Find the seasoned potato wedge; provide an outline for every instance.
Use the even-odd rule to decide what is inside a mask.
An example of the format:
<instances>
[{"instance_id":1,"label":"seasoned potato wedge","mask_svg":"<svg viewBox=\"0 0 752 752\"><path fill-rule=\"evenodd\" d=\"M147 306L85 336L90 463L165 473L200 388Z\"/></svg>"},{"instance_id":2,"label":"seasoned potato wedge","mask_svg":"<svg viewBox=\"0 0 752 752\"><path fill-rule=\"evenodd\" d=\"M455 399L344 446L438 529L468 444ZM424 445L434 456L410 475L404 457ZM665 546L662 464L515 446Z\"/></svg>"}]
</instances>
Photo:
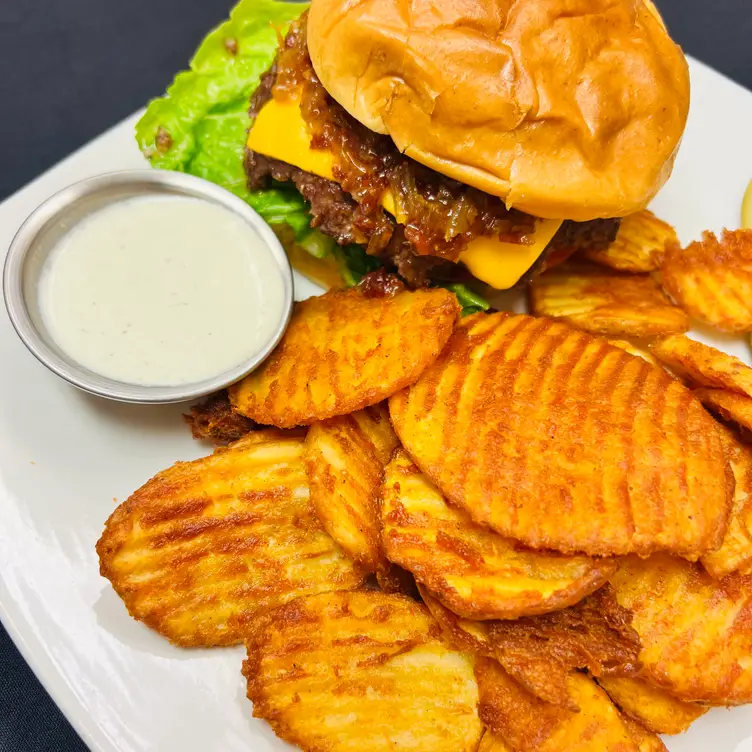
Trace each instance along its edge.
<instances>
[{"instance_id":1,"label":"seasoned potato wedge","mask_svg":"<svg viewBox=\"0 0 752 752\"><path fill-rule=\"evenodd\" d=\"M523 752L638 752L639 748L618 710L611 702L606 693L584 674L574 673L567 678L567 688L574 710L546 703L533 696L506 673L496 661L489 659L479 659L476 664L476 674L480 696L479 712L482 720L488 729L503 740L511 750Z\"/></svg>"},{"instance_id":2,"label":"seasoned potato wedge","mask_svg":"<svg viewBox=\"0 0 752 752\"><path fill-rule=\"evenodd\" d=\"M387 467L381 494L381 514L383 545L388 558L409 571L455 613L469 619L509 619L553 611L574 604L606 582L617 566L612 560L552 554L526 549L494 532L477 526L464 511L449 506L440 491L421 473L404 451L399 450Z\"/></svg>"},{"instance_id":3,"label":"seasoned potato wedge","mask_svg":"<svg viewBox=\"0 0 752 752\"><path fill-rule=\"evenodd\" d=\"M733 356L697 341L692 340L683 335L673 335L651 343L650 349L654 356L691 384L696 386L725 389L752 397L752 368Z\"/></svg>"},{"instance_id":4,"label":"seasoned potato wedge","mask_svg":"<svg viewBox=\"0 0 752 752\"><path fill-rule=\"evenodd\" d=\"M334 291L297 303L288 328L279 345L261 367L229 389L230 399L238 412L261 424L288 428L351 413L377 403L413 382L438 355L453 330L459 311L459 304L452 293L442 289L403 290L391 295L370 297L357 287L344 291Z\"/></svg>"},{"instance_id":5,"label":"seasoned potato wedge","mask_svg":"<svg viewBox=\"0 0 752 752\"><path fill-rule=\"evenodd\" d=\"M710 411L729 423L737 425L748 432L752 432L752 398L731 391L718 389L697 389L694 394Z\"/></svg>"},{"instance_id":6,"label":"seasoned potato wedge","mask_svg":"<svg viewBox=\"0 0 752 752\"><path fill-rule=\"evenodd\" d=\"M592 261L620 271L636 273L652 272L660 269L667 244L677 242L678 238L673 227L657 217L647 209L627 216L622 219L615 241L604 250L587 250L584 255Z\"/></svg>"},{"instance_id":7,"label":"seasoned potato wedge","mask_svg":"<svg viewBox=\"0 0 752 752\"><path fill-rule=\"evenodd\" d=\"M556 267L533 280L530 287L530 310L536 315L560 319L579 329L611 337L649 337L687 331L689 327L688 317L682 309L672 304L651 276L622 274L596 267L568 263Z\"/></svg>"},{"instance_id":8,"label":"seasoned potato wedge","mask_svg":"<svg viewBox=\"0 0 752 752\"><path fill-rule=\"evenodd\" d=\"M718 429L723 439L735 479L734 497L727 531L720 548L704 555L701 559L701 563L712 576L719 579L734 571L745 571L752 563L752 446L742 444L731 430L719 425Z\"/></svg>"},{"instance_id":9,"label":"seasoned potato wedge","mask_svg":"<svg viewBox=\"0 0 752 752\"><path fill-rule=\"evenodd\" d=\"M266 719L280 737L308 752L384 752L392 749L439 752L475 752L483 731L477 712L478 690L473 672L474 658L451 648L440 638L440 630L424 606L402 596L363 591L332 593L299 599L258 617L251 626L244 672L255 716Z\"/></svg>"},{"instance_id":10,"label":"seasoned potato wedge","mask_svg":"<svg viewBox=\"0 0 752 752\"><path fill-rule=\"evenodd\" d=\"M303 438L281 438L278 432L259 431L201 460L177 463L149 481L113 512L97 545L102 575L108 578L132 615L181 646L232 645L243 641L249 621L259 608L275 606L297 597L318 592L359 587L366 578L322 528L311 506L303 462Z\"/></svg>"},{"instance_id":11,"label":"seasoned potato wedge","mask_svg":"<svg viewBox=\"0 0 752 752\"><path fill-rule=\"evenodd\" d=\"M752 652L752 631L749 626L752 612L752 577L732 574L720 581L715 580L698 565L662 553L645 559L626 557L612 581L620 605L632 612L632 625L640 637L642 648L640 655L644 677L682 700L710 705L737 705L752 701L752 667L749 657Z\"/></svg>"},{"instance_id":12,"label":"seasoned potato wedge","mask_svg":"<svg viewBox=\"0 0 752 752\"><path fill-rule=\"evenodd\" d=\"M464 319L437 361L429 367L416 384L390 398L391 419L401 442L419 468L440 488L449 501L467 511L474 521L533 548L602 555L668 550L693 558L718 547L724 536L733 493L733 479L715 423L689 390L662 370L626 353L603 340L550 320L501 314L471 316Z\"/></svg>"},{"instance_id":13,"label":"seasoned potato wedge","mask_svg":"<svg viewBox=\"0 0 752 752\"><path fill-rule=\"evenodd\" d=\"M676 302L692 316L723 331L735 332L752 331L752 230L724 231L720 239L712 232L705 232L701 241L693 242L684 250L678 244L669 244L662 268L662 284Z\"/></svg>"},{"instance_id":14,"label":"seasoned potato wedge","mask_svg":"<svg viewBox=\"0 0 752 752\"><path fill-rule=\"evenodd\" d=\"M309 429L306 441L305 460L312 502L325 529L356 562L372 573L389 566L381 551L379 514L377 498L385 466L398 442L391 425L386 404L380 404L352 414L314 423Z\"/></svg>"},{"instance_id":15,"label":"seasoned potato wedge","mask_svg":"<svg viewBox=\"0 0 752 752\"><path fill-rule=\"evenodd\" d=\"M689 703L678 699L665 690L650 684L646 681L637 677L616 677L602 676L597 681L624 714L639 722L643 727L657 734L666 734L671 735L684 733L694 721L705 713L707 709L695 703Z\"/></svg>"}]
</instances>

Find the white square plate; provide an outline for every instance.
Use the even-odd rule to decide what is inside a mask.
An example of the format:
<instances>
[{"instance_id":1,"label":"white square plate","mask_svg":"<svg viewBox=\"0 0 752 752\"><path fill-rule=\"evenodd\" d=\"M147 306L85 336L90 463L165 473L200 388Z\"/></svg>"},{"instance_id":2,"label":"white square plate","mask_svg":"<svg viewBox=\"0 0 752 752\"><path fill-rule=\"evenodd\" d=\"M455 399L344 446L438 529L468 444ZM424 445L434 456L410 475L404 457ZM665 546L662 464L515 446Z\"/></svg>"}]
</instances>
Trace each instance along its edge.
<instances>
[{"instance_id":1,"label":"white square plate","mask_svg":"<svg viewBox=\"0 0 752 752\"><path fill-rule=\"evenodd\" d=\"M108 583L99 576L94 546L114 506L150 477L177 460L193 459L207 450L192 440L180 417L181 406L157 407L120 405L93 398L64 383L37 363L16 337L6 317L0 313L0 618L44 685L89 746L98 752L142 752L146 750L193 752L260 752L288 749L263 722L253 719L240 672L243 649L179 650L131 619ZM695 61L690 61L693 87L690 122L672 179L653 205L657 214L676 226L684 243L699 237L702 230L738 227L742 195L752 175L752 94ZM17 228L36 206L60 188L89 175L114 170L144 167L133 137L136 114L73 155L0 206L0 249L7 248ZM752 752L752 707L714 711L699 720L686 735L667 740L671 752ZM748 341L696 330L695 335L752 363ZM316 293L316 287L297 276L296 298Z\"/></svg>"}]
</instances>

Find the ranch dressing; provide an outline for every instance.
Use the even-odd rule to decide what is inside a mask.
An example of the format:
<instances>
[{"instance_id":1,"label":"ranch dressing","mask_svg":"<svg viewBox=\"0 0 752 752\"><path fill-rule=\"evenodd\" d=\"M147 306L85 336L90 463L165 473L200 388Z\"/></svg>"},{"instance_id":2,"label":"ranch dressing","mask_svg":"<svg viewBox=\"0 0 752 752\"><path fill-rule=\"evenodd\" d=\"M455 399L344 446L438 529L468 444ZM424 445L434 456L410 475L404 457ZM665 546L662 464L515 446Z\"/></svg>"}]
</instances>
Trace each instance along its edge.
<instances>
[{"instance_id":1,"label":"ranch dressing","mask_svg":"<svg viewBox=\"0 0 752 752\"><path fill-rule=\"evenodd\" d=\"M108 206L85 219L65 235L44 264L40 280L40 306L44 324L60 350L94 372L122 382L158 386L171 386L200 382L239 365L269 342L283 315L284 289L282 276L266 243L246 222L226 208L205 200L176 196L133 198Z\"/></svg>"}]
</instances>

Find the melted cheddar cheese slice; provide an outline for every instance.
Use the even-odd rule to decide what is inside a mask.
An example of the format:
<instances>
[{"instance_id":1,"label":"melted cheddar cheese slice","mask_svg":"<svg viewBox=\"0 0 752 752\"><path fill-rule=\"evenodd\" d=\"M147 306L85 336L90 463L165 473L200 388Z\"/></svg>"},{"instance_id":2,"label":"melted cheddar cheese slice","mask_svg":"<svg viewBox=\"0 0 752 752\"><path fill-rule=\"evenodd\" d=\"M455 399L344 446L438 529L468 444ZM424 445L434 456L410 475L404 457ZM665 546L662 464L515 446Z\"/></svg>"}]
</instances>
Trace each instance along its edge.
<instances>
[{"instance_id":1,"label":"melted cheddar cheese slice","mask_svg":"<svg viewBox=\"0 0 752 752\"><path fill-rule=\"evenodd\" d=\"M292 98L287 101L270 100L260 111L249 134L247 144L250 149L271 158L280 160L329 180L333 180L334 155L324 150L311 148L309 132L300 111L299 100ZM546 248L561 225L561 220L536 220L536 229L531 243L517 244L502 242L493 237L479 237L470 242L460 258L475 277L497 289L510 289L533 265ZM380 201L385 210L394 216L395 206L393 194L387 192Z\"/></svg>"}]
</instances>

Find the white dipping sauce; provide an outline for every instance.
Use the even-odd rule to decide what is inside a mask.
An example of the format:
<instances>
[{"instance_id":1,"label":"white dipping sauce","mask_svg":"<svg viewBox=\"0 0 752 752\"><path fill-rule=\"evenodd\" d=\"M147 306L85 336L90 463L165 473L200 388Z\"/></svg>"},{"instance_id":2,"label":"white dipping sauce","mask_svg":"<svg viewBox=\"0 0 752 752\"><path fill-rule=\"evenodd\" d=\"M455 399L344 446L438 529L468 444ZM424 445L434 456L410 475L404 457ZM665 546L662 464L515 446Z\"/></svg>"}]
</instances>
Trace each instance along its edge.
<instances>
[{"instance_id":1,"label":"white dipping sauce","mask_svg":"<svg viewBox=\"0 0 752 752\"><path fill-rule=\"evenodd\" d=\"M58 347L86 368L111 379L141 385L170 386L200 382L238 366L268 343L284 314L284 281L268 246L252 227L226 208L204 200L175 196L131 198L93 213L65 235L44 264L40 280L40 306L44 323Z\"/></svg>"}]
</instances>

